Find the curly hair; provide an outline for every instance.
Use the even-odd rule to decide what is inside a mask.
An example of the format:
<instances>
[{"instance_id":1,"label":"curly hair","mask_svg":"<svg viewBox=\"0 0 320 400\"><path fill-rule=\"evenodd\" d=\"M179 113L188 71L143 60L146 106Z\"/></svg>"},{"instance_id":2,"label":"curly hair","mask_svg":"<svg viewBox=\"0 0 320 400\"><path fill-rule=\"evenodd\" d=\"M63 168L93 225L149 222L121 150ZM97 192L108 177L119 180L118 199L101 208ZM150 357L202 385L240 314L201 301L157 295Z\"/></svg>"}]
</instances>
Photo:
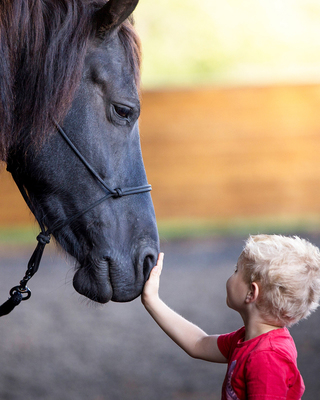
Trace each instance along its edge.
<instances>
[{"instance_id":1,"label":"curly hair","mask_svg":"<svg viewBox=\"0 0 320 400\"><path fill-rule=\"evenodd\" d=\"M285 326L290 326L302 319L307 317L319 306L320 292L320 250L308 241L297 236L289 237L278 235L257 235L249 237L239 259L244 271L244 276L247 283L257 282L259 289L259 294L256 305L268 322L277 322Z\"/></svg>"}]
</instances>

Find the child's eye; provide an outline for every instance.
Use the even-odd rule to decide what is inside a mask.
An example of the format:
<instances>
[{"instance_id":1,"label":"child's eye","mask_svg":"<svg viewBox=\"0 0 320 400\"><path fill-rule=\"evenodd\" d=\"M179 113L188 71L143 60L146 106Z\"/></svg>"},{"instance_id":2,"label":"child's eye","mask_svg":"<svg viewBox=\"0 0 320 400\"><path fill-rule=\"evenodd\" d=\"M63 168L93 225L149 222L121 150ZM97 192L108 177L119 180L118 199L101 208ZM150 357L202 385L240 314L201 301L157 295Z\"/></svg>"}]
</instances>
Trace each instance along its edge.
<instances>
[{"instance_id":1,"label":"child's eye","mask_svg":"<svg viewBox=\"0 0 320 400\"><path fill-rule=\"evenodd\" d=\"M234 272L237 272L238 270L237 264L234 269Z\"/></svg>"}]
</instances>

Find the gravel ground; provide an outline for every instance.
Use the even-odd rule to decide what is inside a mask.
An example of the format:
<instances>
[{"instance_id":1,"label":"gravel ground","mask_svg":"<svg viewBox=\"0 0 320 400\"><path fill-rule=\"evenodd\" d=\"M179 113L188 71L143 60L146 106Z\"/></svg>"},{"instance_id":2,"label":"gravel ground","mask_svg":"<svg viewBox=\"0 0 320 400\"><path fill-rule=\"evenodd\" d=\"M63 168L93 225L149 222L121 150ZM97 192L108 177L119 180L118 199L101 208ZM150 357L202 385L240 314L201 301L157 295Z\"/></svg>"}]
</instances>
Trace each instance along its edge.
<instances>
[{"instance_id":1,"label":"gravel ground","mask_svg":"<svg viewBox=\"0 0 320 400\"><path fill-rule=\"evenodd\" d=\"M52 249L52 244L46 251L39 271L29 283L33 293L31 299L18 307L9 315L1 319L0 357L1 361L0 400L43 400L168 400L173 399L194 400L219 399L226 366L192 359L167 338L146 312L138 299L126 304L110 303L104 306L97 306L87 302L73 290L72 283L73 271L72 262ZM174 309L210 333L222 333L234 330L241 326L241 318L225 305L225 281L231 273L243 246L244 238L214 238L198 240L163 241L161 246L165 254L165 264L161 285L161 297ZM295 340L299 354L298 363L306 385L305 400L318 400L320 389L319 371L320 366L319 310L308 319L291 328L291 333ZM6 299L8 290L19 282L25 272L26 264L33 249L0 248L1 280L0 284L1 302ZM320 235L303 235L320 246Z\"/></svg>"}]
</instances>

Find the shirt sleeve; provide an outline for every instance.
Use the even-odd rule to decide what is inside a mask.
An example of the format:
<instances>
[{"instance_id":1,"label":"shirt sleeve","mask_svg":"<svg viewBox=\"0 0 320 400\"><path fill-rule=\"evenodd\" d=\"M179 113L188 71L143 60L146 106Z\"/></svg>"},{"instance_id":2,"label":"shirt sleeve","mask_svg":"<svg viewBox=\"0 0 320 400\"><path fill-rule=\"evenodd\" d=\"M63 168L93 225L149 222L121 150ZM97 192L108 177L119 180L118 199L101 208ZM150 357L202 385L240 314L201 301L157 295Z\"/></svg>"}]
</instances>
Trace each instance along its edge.
<instances>
[{"instance_id":1,"label":"shirt sleeve","mask_svg":"<svg viewBox=\"0 0 320 400\"><path fill-rule=\"evenodd\" d=\"M286 400L289 388L293 386L298 378L297 374L300 375L295 365L273 350L254 353L249 357L246 367L245 375L246 379L247 396L248 400Z\"/></svg>"},{"instance_id":2,"label":"shirt sleeve","mask_svg":"<svg viewBox=\"0 0 320 400\"><path fill-rule=\"evenodd\" d=\"M225 358L229 360L232 354L232 352L234 348L238 342L244 335L244 328L242 328L237 331L231 333L223 334L219 336L217 341L218 347L221 352Z\"/></svg>"}]
</instances>

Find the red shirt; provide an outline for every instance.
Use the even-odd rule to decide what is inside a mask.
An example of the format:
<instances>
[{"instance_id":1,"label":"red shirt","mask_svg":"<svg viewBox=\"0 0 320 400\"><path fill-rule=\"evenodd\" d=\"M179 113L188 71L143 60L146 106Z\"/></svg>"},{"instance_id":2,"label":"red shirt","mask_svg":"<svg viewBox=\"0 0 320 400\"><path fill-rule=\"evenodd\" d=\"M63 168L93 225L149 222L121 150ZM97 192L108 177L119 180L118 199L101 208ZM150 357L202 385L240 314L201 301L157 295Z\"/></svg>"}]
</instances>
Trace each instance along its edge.
<instances>
[{"instance_id":1,"label":"red shirt","mask_svg":"<svg viewBox=\"0 0 320 400\"><path fill-rule=\"evenodd\" d=\"M287 328L276 329L244 342L245 332L244 327L237 331L229 334L220 335L218 339L218 346L221 352L228 360L228 368L222 389L222 400L300 400L304 392L305 387L301 376L297 366L297 351L293 340Z\"/></svg>"}]
</instances>

